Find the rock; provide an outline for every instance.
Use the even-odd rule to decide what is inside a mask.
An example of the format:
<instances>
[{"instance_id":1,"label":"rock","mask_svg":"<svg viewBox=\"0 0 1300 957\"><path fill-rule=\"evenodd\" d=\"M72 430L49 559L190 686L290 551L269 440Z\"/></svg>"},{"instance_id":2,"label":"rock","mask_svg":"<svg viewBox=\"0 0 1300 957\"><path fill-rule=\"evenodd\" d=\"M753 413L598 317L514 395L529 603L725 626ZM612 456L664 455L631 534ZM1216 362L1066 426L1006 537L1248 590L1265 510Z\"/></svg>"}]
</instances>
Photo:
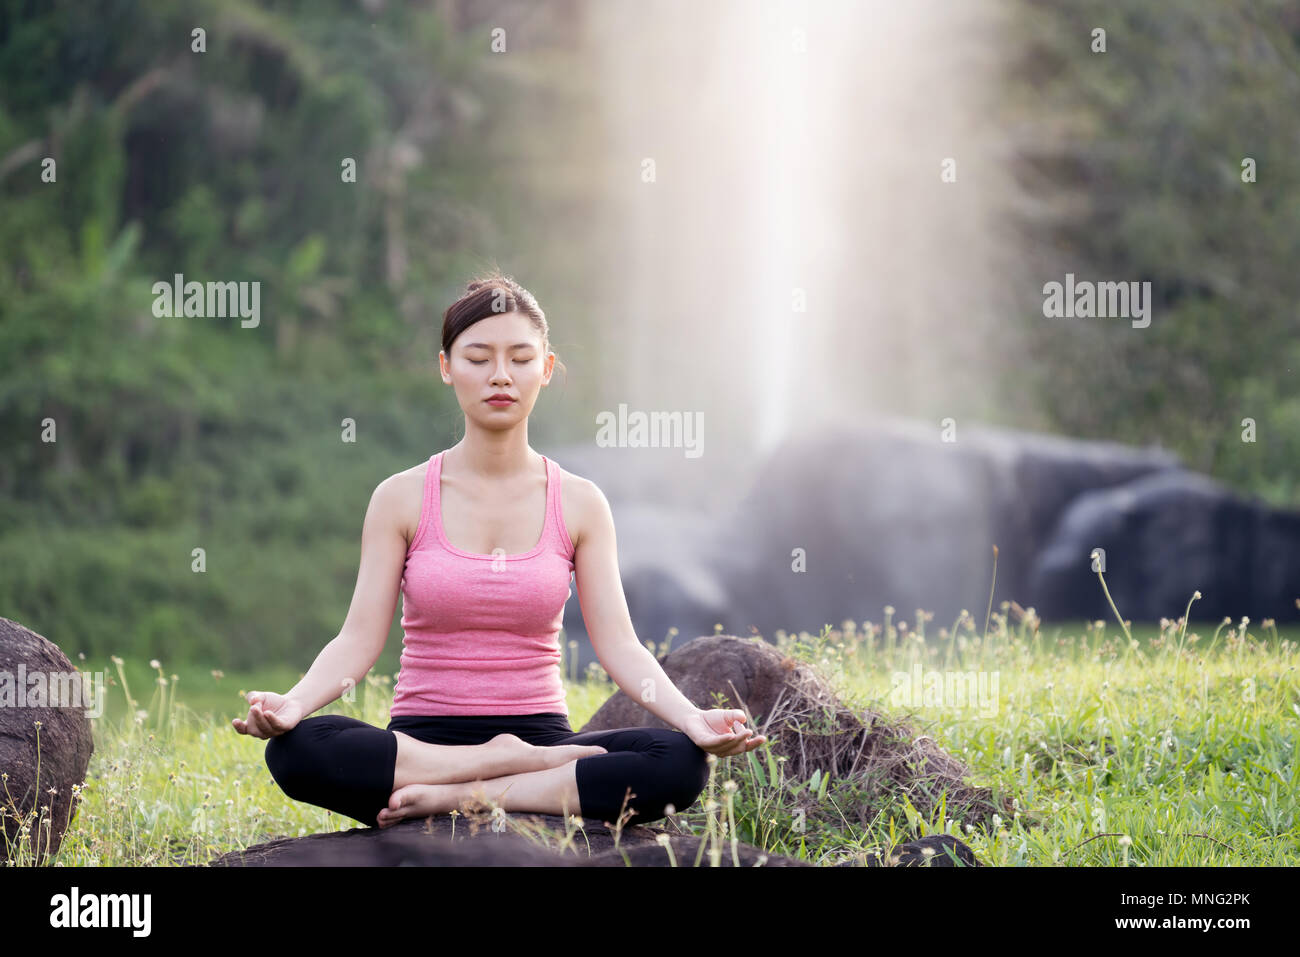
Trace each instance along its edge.
<instances>
[{"instance_id":1,"label":"rock","mask_svg":"<svg viewBox=\"0 0 1300 957\"><path fill-rule=\"evenodd\" d=\"M1093 547L1109 547L1108 587L1127 596L1121 612L1134 621L1178 617L1197 588L1206 599L1192 607L1192 618L1300 619L1300 513L1248 502L1184 468L1169 451L962 424L954 442L944 442L940 426L880 417L789 438L756 465L715 455L685 460L673 450L613 449L565 445L561 462L571 471L597 482L614 505L620 562L633 625L643 640L662 641L669 628L704 636L717 624L730 633L820 632L824 624L879 621L886 605L911 624L918 609L928 610L944 628L964 609L977 617L987 606L993 570L992 545L998 546L995 599L1034 608L1040 619L1110 618L1109 606L1087 559ZM565 614L569 636L578 639L578 667L593 661L576 592ZM1167 528L1178 548L1159 546Z\"/></svg>"},{"instance_id":2,"label":"rock","mask_svg":"<svg viewBox=\"0 0 1300 957\"><path fill-rule=\"evenodd\" d=\"M7 860L7 846L18 846L21 818L26 818L31 828L28 837L29 860L45 863L49 855L58 851L68 823L75 818L79 801L71 787L84 784L94 744L91 721L86 712L93 705L83 697L88 687L81 684L81 676L57 645L13 620L0 617L0 771L9 775L0 788L0 806L4 811L5 846L0 848L0 861ZM31 680L39 675L39 686ZM47 819L48 827L37 822Z\"/></svg>"},{"instance_id":3,"label":"rock","mask_svg":"<svg viewBox=\"0 0 1300 957\"><path fill-rule=\"evenodd\" d=\"M669 838L673 850L671 859L665 848L656 843L643 843L624 848L620 851L608 850L594 856L582 866L603 867L673 867L712 866L708 841L697 836L674 834ZM764 867L812 867L811 863L787 856L768 853L739 841L735 848L735 858L730 840L722 840L717 866L728 867Z\"/></svg>"},{"instance_id":4,"label":"rock","mask_svg":"<svg viewBox=\"0 0 1300 957\"><path fill-rule=\"evenodd\" d=\"M404 821L382 831L365 827L295 838L281 838L215 857L208 866L385 866L474 866L677 867L712 866L706 840L646 825L623 828L616 848L612 831L602 825L584 827L585 838L580 837L565 851L543 845L508 828L498 833L488 824L473 826L459 819L453 836L450 816L438 815L422 821ZM968 846L950 835L936 835L899 844L885 861L873 853L837 866L956 866L953 855L965 866L982 866ZM769 853L739 842L734 860L730 843L724 840L718 866L766 867L809 867L814 865L792 857ZM564 834L564 818L550 815L516 815L534 834L543 829ZM659 841L666 835L672 855Z\"/></svg>"},{"instance_id":5,"label":"rock","mask_svg":"<svg viewBox=\"0 0 1300 957\"><path fill-rule=\"evenodd\" d=\"M1057 616L1115 620L1090 559L1095 547L1105 551L1105 582L1121 614L1130 621L1182 617L1194 592L1199 590L1203 597L1194 604L1192 617L1212 620L1247 615L1256 621L1269 616L1281 621L1296 617L1295 599L1300 598L1300 512L1288 512L1239 497L1207 477L1181 469L1151 475L1107 489L1081 494L1066 508L1034 568L1028 590Z\"/></svg>"},{"instance_id":6,"label":"rock","mask_svg":"<svg viewBox=\"0 0 1300 957\"><path fill-rule=\"evenodd\" d=\"M631 618L642 639L662 642L672 627L683 633L709 633L722 619L730 603L711 559L718 515L733 502L736 491L731 459L720 463L713 454L688 460L679 449L599 447L590 442L557 446L552 458L568 471L593 481L610 501L616 526L619 568ZM580 597L575 587L565 610L565 639L578 641L576 666L580 672L597 659L591 647L581 611Z\"/></svg>"},{"instance_id":7,"label":"rock","mask_svg":"<svg viewBox=\"0 0 1300 957\"><path fill-rule=\"evenodd\" d=\"M630 613L640 637L662 643L671 628L690 633L707 633L724 618L728 597L705 559L708 552L709 521L694 512L651 504L620 505L616 515L620 573ZM597 659L588 642L576 587L566 612L566 637L580 641L579 671Z\"/></svg>"},{"instance_id":8,"label":"rock","mask_svg":"<svg viewBox=\"0 0 1300 957\"><path fill-rule=\"evenodd\" d=\"M457 820L453 837L451 816L438 814L427 819L404 821L385 829L359 827L344 831L273 840L214 858L209 866L546 866L645 867L674 866L668 852L656 839L667 834L678 866L694 866L701 839L646 825L624 827L615 846L615 834L603 825L587 823L568 850L551 849L513 830L508 822L500 832L493 831L488 814L479 822L463 817ZM810 866L805 862L779 855L770 855L743 843L737 846L741 866ZM563 835L566 820L554 815L511 815L517 822L527 822L527 830L537 835L542 827ZM733 866L730 844L726 841L720 866ZM700 863L708 866L707 848Z\"/></svg>"},{"instance_id":9,"label":"rock","mask_svg":"<svg viewBox=\"0 0 1300 957\"><path fill-rule=\"evenodd\" d=\"M969 771L961 762L903 721L888 722L872 711L851 709L841 702L827 681L809 665L786 655L763 639L711 634L695 638L658 659L666 675L689 700L703 708L740 708L750 716L749 724L770 739L774 754L785 757L786 779L807 781L815 771L830 772L835 778L855 778L867 800L859 806L845 809L865 825L873 819L875 805L898 791L907 794L920 814L928 816L945 791L949 817L991 823L993 813L1010 819L1015 812L1008 799L995 799L990 790L966 784ZM620 690L602 705L579 732L641 726L667 727L666 723ZM819 805L808 808L809 817L825 813Z\"/></svg>"},{"instance_id":10,"label":"rock","mask_svg":"<svg viewBox=\"0 0 1300 957\"><path fill-rule=\"evenodd\" d=\"M708 635L680 644L658 660L676 688L698 707L714 708L715 694L721 694L722 706L747 710L758 728L775 711L781 698L795 693L797 679L808 687L820 685L820 680L803 664L779 651L775 646L759 638L745 638L729 635ZM669 727L666 723L623 692L619 691L610 697L578 731L602 731L625 727Z\"/></svg>"},{"instance_id":11,"label":"rock","mask_svg":"<svg viewBox=\"0 0 1300 957\"><path fill-rule=\"evenodd\" d=\"M960 611L986 608L992 572L992 545L998 545L997 594L1047 614L1028 587L1029 571L1065 507L1076 495L1176 466L1178 459L1165 452L1002 430L964 427L953 442L942 442L940 428L881 419L856 428L826 431L787 440L760 469L753 488L721 523L710 557L729 599L724 628L735 632L820 631L822 624L837 626L846 619L879 621L886 604L910 620L918 607L934 613L941 622L953 621ZM805 571L794 571L796 553L806 560Z\"/></svg>"},{"instance_id":12,"label":"rock","mask_svg":"<svg viewBox=\"0 0 1300 957\"><path fill-rule=\"evenodd\" d=\"M1124 566L1135 600L1122 609L1126 617L1144 621L1179 615L1196 588L1219 603L1193 606L1193 617L1218 618L1220 605L1229 615L1299 620L1297 573L1300 516L1231 498L1223 489L1199 490L1176 456L1165 450L966 425L947 443L939 426L884 418L792 437L756 465L715 455L684 460L678 450L599 448L586 444L561 447L556 460L603 488L614 509L624 587L634 627L641 639L660 642L673 626L682 634L709 634L716 624L735 634L817 631L846 620L879 622L887 604L910 623L917 609L927 610L945 627L964 609L982 620L993 573L992 545L998 545L994 606L1010 599L1046 618L1107 617L1110 613L1086 555L1108 533L1113 547L1152 564ZM1178 493L1199 517L1180 533L1184 562L1172 561L1172 551L1134 540L1140 523L1104 513L1130 500L1128 494L1106 495L1129 487L1164 497L1160 509L1174 508L1169 497ZM595 660L587 642L577 589L566 610L566 635L578 641L578 667ZM1251 531L1244 533L1229 527L1240 518ZM1077 576L1081 549L1085 574Z\"/></svg>"},{"instance_id":13,"label":"rock","mask_svg":"<svg viewBox=\"0 0 1300 957\"><path fill-rule=\"evenodd\" d=\"M1181 467L1177 455L1159 448L1136 448L1113 442L1081 440L1020 431L970 427L962 433L962 442L971 441L990 471L990 506L993 517L993 543L999 545L998 567L999 599L1015 599L1025 606L1041 604L1028 581L1037 556L1048 541L1064 509L1081 494L1118 485L1146 476ZM987 575L980 593L982 601L987 604L989 579ZM985 545L985 568L991 568L989 545Z\"/></svg>"}]
</instances>

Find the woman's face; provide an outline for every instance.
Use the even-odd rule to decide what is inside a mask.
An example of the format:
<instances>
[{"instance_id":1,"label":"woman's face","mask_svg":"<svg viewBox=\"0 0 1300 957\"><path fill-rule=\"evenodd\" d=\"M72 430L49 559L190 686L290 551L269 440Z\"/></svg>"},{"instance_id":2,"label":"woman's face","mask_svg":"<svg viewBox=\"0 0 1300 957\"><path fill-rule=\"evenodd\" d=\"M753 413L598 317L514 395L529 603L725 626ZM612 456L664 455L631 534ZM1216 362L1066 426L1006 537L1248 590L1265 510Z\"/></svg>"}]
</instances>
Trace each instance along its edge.
<instances>
[{"instance_id":1,"label":"woman's face","mask_svg":"<svg viewBox=\"0 0 1300 957\"><path fill-rule=\"evenodd\" d=\"M554 352L543 352L541 337L525 314L512 311L484 318L467 327L452 343L450 358L440 351L440 368L444 382L453 385L459 403L466 416L487 429L511 428L531 413L541 388L550 381L555 359ZM515 401L496 403L489 400L501 393Z\"/></svg>"}]
</instances>

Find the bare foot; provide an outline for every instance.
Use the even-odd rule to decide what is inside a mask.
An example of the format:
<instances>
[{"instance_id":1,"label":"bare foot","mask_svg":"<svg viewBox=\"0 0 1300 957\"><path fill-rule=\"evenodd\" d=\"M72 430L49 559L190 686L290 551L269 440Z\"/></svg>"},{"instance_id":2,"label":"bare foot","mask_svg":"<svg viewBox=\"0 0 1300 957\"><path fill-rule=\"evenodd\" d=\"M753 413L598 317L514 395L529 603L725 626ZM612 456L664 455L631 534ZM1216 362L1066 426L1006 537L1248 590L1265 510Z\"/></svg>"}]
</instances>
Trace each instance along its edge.
<instances>
[{"instance_id":1,"label":"bare foot","mask_svg":"<svg viewBox=\"0 0 1300 957\"><path fill-rule=\"evenodd\" d=\"M527 743L517 736L509 733L495 736L486 743L492 754L479 769L475 782L517 774L560 767L579 758L607 753L607 749L593 745L538 746ZM386 807L377 814L378 825L383 828L407 818L447 813L458 807L465 793L465 783L409 784L394 790Z\"/></svg>"},{"instance_id":2,"label":"bare foot","mask_svg":"<svg viewBox=\"0 0 1300 957\"><path fill-rule=\"evenodd\" d=\"M523 772L546 769L560 766L576 759L608 752L604 747L590 745L569 745L541 746L533 745L512 734L507 733L494 736L487 744L501 751L501 763L479 772L479 778L488 778Z\"/></svg>"},{"instance_id":3,"label":"bare foot","mask_svg":"<svg viewBox=\"0 0 1300 957\"><path fill-rule=\"evenodd\" d=\"M454 784L433 785L421 784L411 784L398 789L390 797L388 807L378 812L377 819L380 828L385 828L407 818L420 817L449 812L458 805L461 786Z\"/></svg>"}]
</instances>

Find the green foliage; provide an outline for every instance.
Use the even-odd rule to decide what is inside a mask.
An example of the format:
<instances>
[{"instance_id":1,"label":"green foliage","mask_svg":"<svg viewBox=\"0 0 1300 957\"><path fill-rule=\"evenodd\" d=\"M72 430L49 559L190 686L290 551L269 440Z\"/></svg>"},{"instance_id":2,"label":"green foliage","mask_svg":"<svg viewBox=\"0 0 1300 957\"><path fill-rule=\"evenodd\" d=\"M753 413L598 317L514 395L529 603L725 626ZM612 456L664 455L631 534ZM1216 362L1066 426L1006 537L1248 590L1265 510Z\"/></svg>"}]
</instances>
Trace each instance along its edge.
<instances>
[{"instance_id":1,"label":"green foliage","mask_svg":"<svg viewBox=\"0 0 1300 957\"><path fill-rule=\"evenodd\" d=\"M343 622L355 580L362 520L371 491L385 476L416 464L453 439L460 412L436 376L440 310L484 248L508 262L513 238L492 225L523 198L502 188L493 166L515 148L495 125L508 118L463 106L512 99L509 77L493 76L479 31L452 32L433 9L392 3L373 17L354 2L198 3L114 0L97 4L94 17L72 2L0 4L0 457L0 610L75 652L214 661L232 669L277 660L307 663ZM243 329L238 319L157 316L153 286L179 275L201 282L261 282L260 325ZM190 50L194 26L206 29L207 53ZM356 444L340 441L345 417L356 422ZM57 161L55 182L41 181L43 158ZM356 163L356 183L342 178L345 158ZM193 571L195 548L204 549L207 570Z\"/></svg>"},{"instance_id":2,"label":"green foliage","mask_svg":"<svg viewBox=\"0 0 1300 957\"><path fill-rule=\"evenodd\" d=\"M1155 6L1140 2L1019 0L1011 46L1016 51L1000 121L1028 133L1013 146L1020 182L1033 198L1034 220L1022 222L1031 273L1043 282L1073 272L1079 280L1150 281L1154 301L1149 328L1139 329L1117 320L1046 320L1040 298L1028 300L1017 336L1027 336L1028 368L1008 386L1033 399L1034 410L1019 410L1033 425L1078 436L1163 445L1179 453L1189 466L1276 503L1300 504L1300 412L1295 385L1300 366L1295 303L1300 299L1300 169L1290 158L1300 123L1295 94L1300 65L1300 20L1293 0L1241 5L1202 2ZM1242 182L1242 161L1249 156L1257 163L1257 183ZM1091 52L1092 30L1106 28L1107 52ZM1240 440L1245 417L1256 422L1256 442Z\"/></svg>"},{"instance_id":3,"label":"green foliage","mask_svg":"<svg viewBox=\"0 0 1300 957\"><path fill-rule=\"evenodd\" d=\"M306 663L342 622L355 578L363 509L375 484L453 441L460 414L435 376L440 308L472 269L526 247L539 275L557 263L552 289L534 287L553 315L579 312L583 248L577 243L536 244L536 224L559 205L580 224L588 168L519 161L533 126L559 144L575 141L589 93L566 45L574 32L562 5L530 18L534 48L512 53L508 72L483 55L483 24L448 23L430 6L391 3L372 16L357 2L102 0L91 17L78 2L0 3L0 611L79 651L171 657L210 654L229 667L272 658ZM1293 308L1300 290L1300 171L1286 159L1297 120L1293 91L1299 52L1294 4L1273 0L1246 11L1205 1L1153 15L1145 4L1023 2L1012 46L1026 51L1008 84L1004 120L1051 119L1055 126L1017 147L1019 171L1083 202L1031 232L1037 274L1152 279L1159 298L1152 327L1140 331L1097 323L1047 324L1029 308L1022 331L1033 359L1002 405L1062 432L1167 444L1195 466L1274 501L1299 501L1300 397L1292 386L1300 360ZM261 322L155 316L153 285L180 273L190 280L261 282ZM1087 52L1088 30L1105 21L1112 52ZM597 338L575 320L568 338L595 358ZM1238 163L1247 154L1259 161L1260 182L1241 184ZM1241 417L1257 420L1259 442L1236 442ZM195 23L207 29L207 53L190 51ZM344 417L357 421L358 443L339 441ZM57 160L57 182L41 181L43 158ZM342 160L356 160L357 183L342 181ZM191 570L193 548L205 549L207 571ZM58 441L41 441L49 419Z\"/></svg>"}]
</instances>

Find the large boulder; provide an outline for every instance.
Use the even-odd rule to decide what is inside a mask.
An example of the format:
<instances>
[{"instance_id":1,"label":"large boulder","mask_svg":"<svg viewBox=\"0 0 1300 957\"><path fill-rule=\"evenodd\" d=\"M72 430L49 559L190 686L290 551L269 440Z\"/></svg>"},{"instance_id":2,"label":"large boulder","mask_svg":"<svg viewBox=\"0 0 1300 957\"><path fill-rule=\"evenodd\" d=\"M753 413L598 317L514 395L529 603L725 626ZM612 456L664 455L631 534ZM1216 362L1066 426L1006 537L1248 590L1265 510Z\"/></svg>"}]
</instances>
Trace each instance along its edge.
<instances>
[{"instance_id":1,"label":"large boulder","mask_svg":"<svg viewBox=\"0 0 1300 957\"><path fill-rule=\"evenodd\" d=\"M575 443L554 448L552 458L566 470L593 481L610 501L616 525L619 568L630 615L639 635L646 640L663 641L671 628L690 633L708 632L722 619L730 603L711 559L717 516L734 494L734 477L719 477L713 456L687 459L679 449L600 447L592 443ZM565 638L577 641L576 663L579 671L595 660L581 611L580 597L575 587L565 611Z\"/></svg>"},{"instance_id":2,"label":"large boulder","mask_svg":"<svg viewBox=\"0 0 1300 957\"><path fill-rule=\"evenodd\" d=\"M457 823L454 836L449 815L437 815L424 820L407 820L382 830L365 827L293 838L279 838L214 857L208 867L352 867L356 866L507 867L672 867L711 866L710 847L705 839L645 825L626 828L618 836L602 825L588 826L567 848L559 848L505 826L498 830L487 824ZM966 844L946 834L905 841L881 854L871 853L852 857L835 866L982 866ZM805 867L814 865L796 858L766 852L739 841L733 854L730 840L723 840L717 866L768 867ZM528 822L527 833L565 833L565 820L553 815L517 815Z\"/></svg>"},{"instance_id":3,"label":"large boulder","mask_svg":"<svg viewBox=\"0 0 1300 957\"><path fill-rule=\"evenodd\" d=\"M728 598L708 559L711 522L704 516L679 508L643 503L621 505L616 518L620 573L630 613L640 637L662 643L672 627L686 633L708 633L724 619L728 606ZM586 636L575 588L576 613L568 616L574 633ZM589 653L579 657L580 668L596 657Z\"/></svg>"},{"instance_id":4,"label":"large boulder","mask_svg":"<svg viewBox=\"0 0 1300 957\"><path fill-rule=\"evenodd\" d=\"M1196 590L1203 596L1193 605L1194 617L1213 619L1246 617L1293 619L1300 594L1300 512L1287 512L1239 497L1207 477L1181 469L1147 476L1121 485L1080 495L1066 507L1050 540L1036 561L1028 591L1059 616L1094 619L1113 617L1093 567L1093 549L1104 551L1106 584L1122 616L1135 620L1181 617Z\"/></svg>"},{"instance_id":5,"label":"large boulder","mask_svg":"<svg viewBox=\"0 0 1300 957\"><path fill-rule=\"evenodd\" d=\"M8 847L19 848L21 831L26 827L27 861L43 863L58 850L69 822L75 817L79 801L72 785L83 785L94 745L92 725L86 711L96 705L85 696L91 689L63 652L52 642L15 621L0 616L0 775L0 811L3 815L6 843L0 850L0 861L9 860Z\"/></svg>"},{"instance_id":6,"label":"large boulder","mask_svg":"<svg viewBox=\"0 0 1300 957\"><path fill-rule=\"evenodd\" d=\"M450 815L436 815L420 820L406 820L383 830L365 827L295 838L281 838L218 856L208 863L212 866L674 866L691 866L700 850L701 838L646 825L623 828L618 835L604 825L587 822L567 848L554 847L552 835L565 833L565 818L552 815L511 815L521 826L517 831L510 820L493 821L488 813L471 814L454 823ZM808 866L804 861L764 852L741 842L736 849L740 866ZM735 867L728 840L720 864ZM708 847L701 855L708 864ZM670 844L672 854L660 841Z\"/></svg>"},{"instance_id":7,"label":"large boulder","mask_svg":"<svg viewBox=\"0 0 1300 957\"><path fill-rule=\"evenodd\" d=\"M997 594L1029 606L1038 600L1029 590L1029 572L1067 504L1079 494L1177 466L1177 459L1167 452L969 426L956 432L956 441L945 442L939 427L882 419L856 428L841 428L791 438L760 468L754 485L717 529L710 555L730 602L723 628L734 632L819 631L823 624L880 619L883 607L891 605L909 619L918 608L934 612L943 623L987 605L992 570L992 545L998 545Z\"/></svg>"},{"instance_id":8,"label":"large boulder","mask_svg":"<svg viewBox=\"0 0 1300 957\"><path fill-rule=\"evenodd\" d=\"M614 509L624 587L634 627L644 640L662 641L669 629L705 635L717 625L735 634L817 631L825 624L879 619L890 604L906 619L922 608L944 623L986 608L997 546L995 605L1009 599L1035 609L1040 618L1104 617L1109 611L1087 558L1093 546L1127 555L1106 583L1128 596L1122 613L1139 621L1180 614L1193 590L1216 599L1192 606L1194 619L1245 615L1297 620L1298 514L1243 501L1183 469L1175 455L1165 450L961 424L950 437L936 424L881 418L790 437L759 462L715 454L686 460L678 450L598 448L590 444L562 447L557 460L605 489ZM569 637L577 638L580 667L592 661L576 590L565 615ZM1159 547L1153 537L1167 520L1177 527L1178 550ZM1134 512L1133 494L1164 516L1189 515L1187 523Z\"/></svg>"},{"instance_id":9,"label":"large boulder","mask_svg":"<svg viewBox=\"0 0 1300 957\"><path fill-rule=\"evenodd\" d=\"M700 636L660 656L659 663L675 687L698 707L738 708L749 714L748 724L769 738L775 755L784 756L787 779L805 782L818 770L840 779L853 779L865 799L858 806L838 809L865 824L874 819L877 808L900 794L906 794L920 814L928 816L943 800L950 816L966 822L991 824L994 813L1009 819L1016 813L1008 797L997 798L990 789L968 785L969 768L903 720L889 721L871 710L851 708L841 701L827 680L808 664L785 654L765 640L727 635ZM667 727L666 723L620 689L578 731L601 731L635 726ZM807 809L810 817L821 815L825 809L817 806Z\"/></svg>"},{"instance_id":10,"label":"large boulder","mask_svg":"<svg viewBox=\"0 0 1300 957\"><path fill-rule=\"evenodd\" d=\"M1180 467L1177 455L1159 448L1136 448L1113 442L1082 440L1011 430L968 427L961 435L983 459L990 474L990 510L994 517L992 542L999 546L997 573L1000 596L1028 605L1039 601L1029 582L1036 558L1050 538L1064 509L1081 494L1111 487ZM979 596L987 603L989 581L986 575ZM985 568L989 568L989 545L985 545Z\"/></svg>"},{"instance_id":11,"label":"large boulder","mask_svg":"<svg viewBox=\"0 0 1300 957\"><path fill-rule=\"evenodd\" d=\"M761 639L719 634L698 637L679 644L657 660L673 685L691 702L702 708L725 707L745 710L755 728L776 728L771 721L783 700L794 695L816 694L829 702L834 700L834 694L809 667ZM619 690L604 702L578 732L605 731L625 727L645 727L668 728L668 724L644 707L642 703Z\"/></svg>"}]
</instances>

